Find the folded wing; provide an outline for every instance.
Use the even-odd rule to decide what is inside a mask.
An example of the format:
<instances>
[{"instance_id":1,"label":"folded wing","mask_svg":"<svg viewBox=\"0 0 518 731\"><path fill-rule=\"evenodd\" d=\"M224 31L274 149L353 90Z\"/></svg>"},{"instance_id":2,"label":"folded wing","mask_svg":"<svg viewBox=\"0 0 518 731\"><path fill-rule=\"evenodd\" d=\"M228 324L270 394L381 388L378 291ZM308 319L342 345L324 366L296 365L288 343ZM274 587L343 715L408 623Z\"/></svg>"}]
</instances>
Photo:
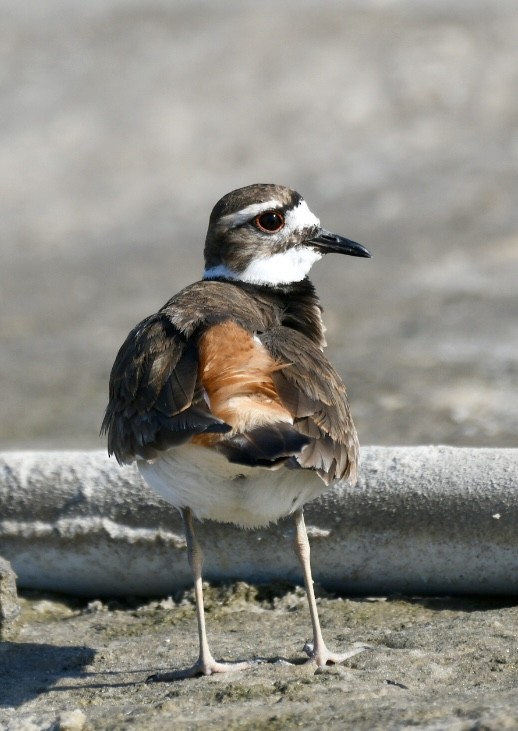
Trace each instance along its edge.
<instances>
[{"instance_id":1,"label":"folded wing","mask_svg":"<svg viewBox=\"0 0 518 731\"><path fill-rule=\"evenodd\" d=\"M202 323L187 337L163 311L141 322L128 336L117 355L110 378L110 398L101 430L108 434L108 450L122 463L139 459L154 460L162 451L189 441L218 451L232 462L249 466L305 468L315 470L326 484L343 477L355 480L358 455L358 444L343 383L320 349L302 333L282 325L261 332L225 317L214 324Z\"/></svg>"},{"instance_id":2,"label":"folded wing","mask_svg":"<svg viewBox=\"0 0 518 731\"><path fill-rule=\"evenodd\" d=\"M355 481L357 468L359 447L355 428L351 416L345 387L339 375L323 354L321 350L300 332L281 326L260 335L260 339L272 357L286 365L271 374L280 400L292 415L295 428L311 440L295 459L301 467L315 469L327 485L335 479L346 478Z\"/></svg>"},{"instance_id":3,"label":"folded wing","mask_svg":"<svg viewBox=\"0 0 518 731\"><path fill-rule=\"evenodd\" d=\"M110 377L110 396L101 431L108 434L108 449L110 454L114 454L120 463L131 462L136 458L151 459L157 456L162 450L182 444L198 434L227 432L232 428L211 413L198 380L198 353L195 341L188 341L163 313L158 313L146 319L131 331L118 353Z\"/></svg>"}]
</instances>

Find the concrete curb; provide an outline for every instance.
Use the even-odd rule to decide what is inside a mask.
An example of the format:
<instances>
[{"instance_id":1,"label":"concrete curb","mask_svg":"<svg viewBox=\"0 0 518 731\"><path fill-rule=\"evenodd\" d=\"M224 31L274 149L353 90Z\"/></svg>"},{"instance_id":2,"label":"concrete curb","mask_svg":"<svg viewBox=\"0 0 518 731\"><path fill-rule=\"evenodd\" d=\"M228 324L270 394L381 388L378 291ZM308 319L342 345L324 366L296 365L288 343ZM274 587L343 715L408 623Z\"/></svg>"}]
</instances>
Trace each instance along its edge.
<instances>
[{"instance_id":1,"label":"concrete curb","mask_svg":"<svg viewBox=\"0 0 518 731\"><path fill-rule=\"evenodd\" d=\"M311 543L315 580L328 587L352 593L443 593L518 594L518 449L475 449L434 446L426 447L365 447L362 452L362 472L356 488L341 483L305 508ZM0 554L11 562L20 586L89 596L142 595L164 595L191 584L181 521L176 511L147 490L134 467L121 468L102 452L0 452ZM267 529L248 531L208 521L198 531L206 550L205 577L210 580L289 581L301 583L301 576L288 539L292 524L285 520Z\"/></svg>"}]
</instances>

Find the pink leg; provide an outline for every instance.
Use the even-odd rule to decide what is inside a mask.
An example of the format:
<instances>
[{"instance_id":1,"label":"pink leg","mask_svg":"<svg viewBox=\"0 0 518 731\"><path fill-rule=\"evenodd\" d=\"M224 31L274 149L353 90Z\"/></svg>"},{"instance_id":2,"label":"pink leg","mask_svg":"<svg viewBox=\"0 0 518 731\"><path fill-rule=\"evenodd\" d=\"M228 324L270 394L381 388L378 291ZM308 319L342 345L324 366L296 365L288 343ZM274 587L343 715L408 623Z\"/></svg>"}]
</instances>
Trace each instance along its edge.
<instances>
[{"instance_id":1,"label":"pink leg","mask_svg":"<svg viewBox=\"0 0 518 731\"><path fill-rule=\"evenodd\" d=\"M306 643L304 650L309 656L320 667L341 662L365 650L367 646L358 644L352 647L348 652L340 654L330 652L326 646L322 635L314 592L310 561L310 546L308 538L302 508L293 513L295 528L295 551L303 569L305 587L308 600L313 633L313 644Z\"/></svg>"},{"instance_id":2,"label":"pink leg","mask_svg":"<svg viewBox=\"0 0 518 731\"><path fill-rule=\"evenodd\" d=\"M154 682L167 681L202 675L210 675L214 673L220 673L237 671L250 667L250 663L246 662L226 663L217 662L212 656L207 639L204 610L202 578L203 552L194 532L192 514L191 510L187 508L183 510L183 515L187 545L188 559L193 574L196 604L196 609L199 639L199 658L192 667L182 670L152 676L147 680Z\"/></svg>"}]
</instances>

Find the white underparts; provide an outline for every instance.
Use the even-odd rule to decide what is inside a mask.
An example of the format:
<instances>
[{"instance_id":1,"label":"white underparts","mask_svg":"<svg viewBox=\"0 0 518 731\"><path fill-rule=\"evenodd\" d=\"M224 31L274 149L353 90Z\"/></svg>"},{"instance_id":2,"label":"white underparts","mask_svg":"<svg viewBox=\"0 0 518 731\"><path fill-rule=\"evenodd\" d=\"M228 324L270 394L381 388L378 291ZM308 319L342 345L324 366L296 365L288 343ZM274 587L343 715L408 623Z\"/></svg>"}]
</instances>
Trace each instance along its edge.
<instances>
[{"instance_id":1,"label":"white underparts","mask_svg":"<svg viewBox=\"0 0 518 731\"><path fill-rule=\"evenodd\" d=\"M232 464L222 455L211 449L187 444L164 452L152 462L138 461L137 465L147 484L166 501L178 508L190 507L197 518L228 522L249 527L266 525L294 512L306 502L320 495L327 489L324 483L313 470L291 470L284 467L273 470Z\"/></svg>"},{"instance_id":2,"label":"white underparts","mask_svg":"<svg viewBox=\"0 0 518 731\"><path fill-rule=\"evenodd\" d=\"M203 275L204 279L224 278L254 284L277 285L300 281L306 277L314 263L321 259L322 255L319 251L303 246L291 248L286 251L277 253L269 257L253 259L242 272L236 272L224 265L219 265L206 270Z\"/></svg>"}]
</instances>

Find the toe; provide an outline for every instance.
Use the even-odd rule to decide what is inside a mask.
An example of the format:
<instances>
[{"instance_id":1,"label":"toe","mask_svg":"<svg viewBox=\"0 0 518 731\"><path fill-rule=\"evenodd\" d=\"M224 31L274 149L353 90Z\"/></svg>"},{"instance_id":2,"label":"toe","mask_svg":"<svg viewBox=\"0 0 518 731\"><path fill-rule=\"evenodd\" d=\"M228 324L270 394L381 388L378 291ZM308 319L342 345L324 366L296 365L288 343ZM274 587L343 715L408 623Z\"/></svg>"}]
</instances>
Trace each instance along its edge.
<instances>
[{"instance_id":1,"label":"toe","mask_svg":"<svg viewBox=\"0 0 518 731\"><path fill-rule=\"evenodd\" d=\"M323 667L328 665L339 664L356 655L370 648L370 646L363 643L355 643L349 647L347 651L340 653L332 652L324 645L315 649L312 643L306 643L304 650L309 657L311 661L314 661L318 667Z\"/></svg>"}]
</instances>

